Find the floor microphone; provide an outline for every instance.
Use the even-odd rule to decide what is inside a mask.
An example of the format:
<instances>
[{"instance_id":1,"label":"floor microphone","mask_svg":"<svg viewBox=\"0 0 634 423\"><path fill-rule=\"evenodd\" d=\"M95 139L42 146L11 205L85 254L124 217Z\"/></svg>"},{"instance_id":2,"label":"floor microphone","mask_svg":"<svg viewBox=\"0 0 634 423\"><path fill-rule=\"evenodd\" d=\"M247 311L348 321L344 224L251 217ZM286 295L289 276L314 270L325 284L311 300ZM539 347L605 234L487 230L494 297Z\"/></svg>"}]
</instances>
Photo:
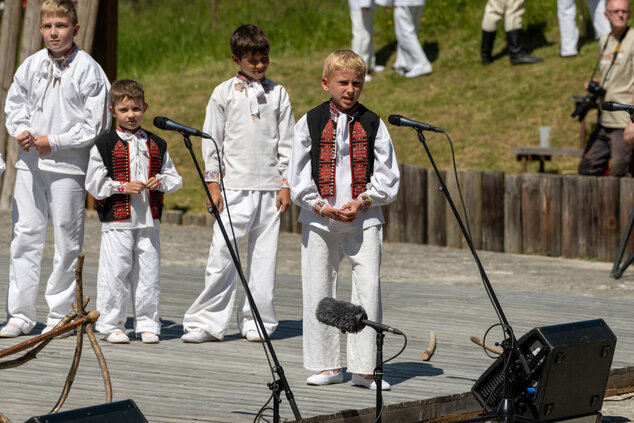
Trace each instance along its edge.
<instances>
[{"instance_id":1,"label":"floor microphone","mask_svg":"<svg viewBox=\"0 0 634 423\"><path fill-rule=\"evenodd\" d=\"M411 127L415 129L431 131L440 133L444 133L444 130L428 124L412 120L407 118L400 115L391 114L388 118L388 122L396 126L400 126Z\"/></svg>"},{"instance_id":2,"label":"floor microphone","mask_svg":"<svg viewBox=\"0 0 634 423\"><path fill-rule=\"evenodd\" d=\"M319 303L316 310L316 316L318 321L324 324L338 328L344 333L355 333L361 331L365 326L369 326L379 332L389 332L395 334L402 335L403 333L399 330L377 322L367 320L367 315L362 306L336 300L330 297L324 297Z\"/></svg>"},{"instance_id":3,"label":"floor microphone","mask_svg":"<svg viewBox=\"0 0 634 423\"><path fill-rule=\"evenodd\" d=\"M634 113L634 105L628 105L619 103L612 101L607 101L602 103L602 109L608 111L626 111L630 113Z\"/></svg>"},{"instance_id":4,"label":"floor microphone","mask_svg":"<svg viewBox=\"0 0 634 423\"><path fill-rule=\"evenodd\" d=\"M194 136L211 139L209 135L196 129L177 123L165 117L158 116L153 119L154 126L160 129L166 130L175 131L187 136Z\"/></svg>"}]
</instances>

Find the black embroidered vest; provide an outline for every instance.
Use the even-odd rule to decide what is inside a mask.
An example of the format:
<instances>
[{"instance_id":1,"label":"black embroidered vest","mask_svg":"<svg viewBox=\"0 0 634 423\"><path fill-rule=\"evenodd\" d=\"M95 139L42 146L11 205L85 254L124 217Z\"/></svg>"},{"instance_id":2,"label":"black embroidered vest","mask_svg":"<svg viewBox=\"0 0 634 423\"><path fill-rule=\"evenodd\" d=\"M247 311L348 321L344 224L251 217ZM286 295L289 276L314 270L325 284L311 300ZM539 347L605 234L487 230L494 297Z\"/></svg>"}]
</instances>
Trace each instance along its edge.
<instances>
[{"instance_id":1,"label":"black embroidered vest","mask_svg":"<svg viewBox=\"0 0 634 423\"><path fill-rule=\"evenodd\" d=\"M129 147L127 142L120 139L115 130L97 137L95 144L106 167L110 178L120 182L130 182L129 153ZM114 194L103 200L95 200L95 207L102 222L121 221L130 219L130 194ZM167 145L164 140L152 133L146 131L148 138L147 144L150 162L148 178L153 177L161 170ZM153 218L160 219L162 215L164 193L157 190L149 192L151 210Z\"/></svg>"},{"instance_id":2,"label":"black embroidered vest","mask_svg":"<svg viewBox=\"0 0 634 423\"><path fill-rule=\"evenodd\" d=\"M328 100L307 113L307 122L311 140L311 156L312 176L323 199L335 195L335 170L336 150L335 146L336 124L331 120L330 103ZM349 123L351 167L352 177L352 196L355 200L360 193L364 192L373 172L374 158L374 144L380 121L379 116L359 103L357 114L358 118Z\"/></svg>"}]
</instances>

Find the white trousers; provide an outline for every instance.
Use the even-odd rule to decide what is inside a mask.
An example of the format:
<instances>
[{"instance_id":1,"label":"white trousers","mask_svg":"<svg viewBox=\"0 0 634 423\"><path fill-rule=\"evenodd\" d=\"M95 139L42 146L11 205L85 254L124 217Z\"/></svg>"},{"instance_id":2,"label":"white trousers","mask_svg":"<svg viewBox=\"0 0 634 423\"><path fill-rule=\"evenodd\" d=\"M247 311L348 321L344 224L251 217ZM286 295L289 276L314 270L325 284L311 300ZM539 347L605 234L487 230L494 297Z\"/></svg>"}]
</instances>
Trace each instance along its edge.
<instances>
[{"instance_id":1,"label":"white trousers","mask_svg":"<svg viewBox=\"0 0 634 423\"><path fill-rule=\"evenodd\" d=\"M521 29L526 0L487 0L485 7L482 23L482 30L489 32L495 32L498 24L501 19L504 18L505 32Z\"/></svg>"},{"instance_id":2,"label":"white trousers","mask_svg":"<svg viewBox=\"0 0 634 423\"><path fill-rule=\"evenodd\" d=\"M25 333L29 333L36 324L36 308L40 278L41 265L49 218L53 227L54 243L55 247L52 272L48 280L45 295L49 310L46 323L50 325L57 324L72 308L72 303L76 297L75 266L83 244L85 205L84 175L69 175L37 170L33 171L17 169L12 212L13 220L13 234L10 251L9 286L6 307L8 322L19 326Z\"/></svg>"},{"instance_id":3,"label":"white trousers","mask_svg":"<svg viewBox=\"0 0 634 423\"><path fill-rule=\"evenodd\" d=\"M227 215L227 206L229 207L238 246L243 238L248 236L248 251L245 277L267 332L270 336L278 326L278 322L273 303L280 216L275 204L277 191L252 191L226 190L228 204L221 214L221 219L233 245L232 233ZM184 332L199 328L222 340L230 322L238 278L236 269L222 235L218 222L215 222L205 277L205 288L186 312L183 321ZM258 330L246 295L243 295L237 311L237 319L240 330L244 336L248 330Z\"/></svg>"},{"instance_id":4,"label":"white trousers","mask_svg":"<svg viewBox=\"0 0 634 423\"><path fill-rule=\"evenodd\" d=\"M303 308L303 348L304 368L315 371L342 368L340 354L340 330L320 323L315 316L316 307L324 297L336 297L337 276L340 262L346 256L351 262L352 272L351 303L360 305L365 309L369 320L380 322L382 317L382 311L380 285L380 270L382 239L382 229L380 225L353 232L327 232L304 224L302 231L302 253L301 258L302 270ZM353 373L372 374L376 365L376 330L367 327L358 333L347 335L347 371Z\"/></svg>"},{"instance_id":5,"label":"white trousers","mask_svg":"<svg viewBox=\"0 0 634 423\"><path fill-rule=\"evenodd\" d=\"M560 31L561 40L560 51L561 56L573 56L578 54L578 45L579 31L576 22L577 9L576 8L576 0L557 0L557 13ZM585 0L593 23L596 40L610 31L610 25L604 13L605 9L605 0Z\"/></svg>"},{"instance_id":6,"label":"white trousers","mask_svg":"<svg viewBox=\"0 0 634 423\"><path fill-rule=\"evenodd\" d=\"M366 64L367 74L372 73L375 66L375 56L373 38L373 27L374 9L368 8L364 9L360 8L350 8L351 28L352 33L351 50L363 58Z\"/></svg>"},{"instance_id":7,"label":"white trousers","mask_svg":"<svg viewBox=\"0 0 634 423\"><path fill-rule=\"evenodd\" d=\"M101 313L95 330L107 334L115 330L125 330L129 301L132 297L135 333L148 332L160 334L159 306L160 296L160 230L153 228L110 230L102 232L97 287L97 310Z\"/></svg>"},{"instance_id":8,"label":"white trousers","mask_svg":"<svg viewBox=\"0 0 634 423\"><path fill-rule=\"evenodd\" d=\"M393 14L394 20L395 35L397 42L397 54L393 68L407 72L426 71L431 72L432 67L418 39L418 34L424 6L395 6Z\"/></svg>"}]
</instances>

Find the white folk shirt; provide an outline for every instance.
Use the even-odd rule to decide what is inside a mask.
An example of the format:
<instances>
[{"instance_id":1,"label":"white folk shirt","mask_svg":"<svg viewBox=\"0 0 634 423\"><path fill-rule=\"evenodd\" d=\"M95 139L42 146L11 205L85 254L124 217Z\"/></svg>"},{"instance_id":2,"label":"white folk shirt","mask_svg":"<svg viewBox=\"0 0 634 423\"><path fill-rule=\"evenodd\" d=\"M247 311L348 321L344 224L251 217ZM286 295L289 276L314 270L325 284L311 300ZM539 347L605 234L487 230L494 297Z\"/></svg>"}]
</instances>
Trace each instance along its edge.
<instances>
[{"instance_id":1,"label":"white folk shirt","mask_svg":"<svg viewBox=\"0 0 634 423\"><path fill-rule=\"evenodd\" d=\"M2 154L0 154L0 175L6 170L6 166L2 158Z\"/></svg>"},{"instance_id":2,"label":"white folk shirt","mask_svg":"<svg viewBox=\"0 0 634 423\"><path fill-rule=\"evenodd\" d=\"M266 79L262 83L265 93L258 98L258 112L252 115L248 96L249 84L236 76L216 86L207 105L203 131L210 135L216 142L221 155L225 188L235 190L277 191L288 186L286 173L293 139L293 129L295 122L288 94L284 87ZM212 140L202 139L202 150L205 163L205 181L220 182L218 157Z\"/></svg>"},{"instance_id":3,"label":"white folk shirt","mask_svg":"<svg viewBox=\"0 0 634 423\"><path fill-rule=\"evenodd\" d=\"M289 167L289 183L293 202L301 207L299 222L332 232L342 232L357 231L369 227L384 224L384 219L380 207L393 201L398 194L400 175L391 138L382 119L375 138L374 155L374 170L365 192L372 199L369 209L359 211L356 218L351 222L339 222L322 216L313 210L316 202L325 200L329 207L339 208L352 200L352 195L348 115L341 113L337 121L336 144L336 156L335 195L325 199L321 198L316 184L312 177L312 170L310 153L312 144L305 114L295 126L294 140Z\"/></svg>"},{"instance_id":4,"label":"white folk shirt","mask_svg":"<svg viewBox=\"0 0 634 423\"><path fill-rule=\"evenodd\" d=\"M96 200L102 200L116 194L125 193L125 191L121 192L120 188L125 186L125 182L116 181L107 176L108 172L96 145L91 149L86 178L86 189ZM102 222L102 231L107 231L113 229L134 229L152 227L159 228L159 219L153 219L150 206L149 191L144 189L140 194L130 194L130 219L121 221ZM129 149L130 181L147 182L149 171L149 152L147 146L147 135L144 130L140 130L133 134L117 128L117 135L123 140L128 142ZM167 193L174 192L182 187L182 178L177 172L167 150L160 173L157 173L155 177L160 183L158 190Z\"/></svg>"},{"instance_id":5,"label":"white folk shirt","mask_svg":"<svg viewBox=\"0 0 634 423\"><path fill-rule=\"evenodd\" d=\"M14 138L25 131L30 131L33 136L48 135L52 153L41 157L34 147L28 153L20 149L16 169L38 169L56 173L73 174L80 175L85 174L90 150L96 137L110 128L111 116L108 110L108 92L110 85L106 76L101 67L86 53L78 48L73 59L62 69L49 55L47 50L43 49L27 58L16 72L5 103L6 125L9 134Z\"/></svg>"}]
</instances>

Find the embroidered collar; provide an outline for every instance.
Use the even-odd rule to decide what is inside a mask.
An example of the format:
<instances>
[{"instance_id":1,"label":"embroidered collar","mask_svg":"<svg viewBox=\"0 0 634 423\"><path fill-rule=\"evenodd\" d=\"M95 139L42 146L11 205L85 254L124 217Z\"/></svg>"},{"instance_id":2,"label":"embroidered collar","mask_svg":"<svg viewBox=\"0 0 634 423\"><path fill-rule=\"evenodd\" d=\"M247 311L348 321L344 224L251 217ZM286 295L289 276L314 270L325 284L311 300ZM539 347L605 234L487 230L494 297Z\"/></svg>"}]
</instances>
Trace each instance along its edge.
<instances>
[{"instance_id":1,"label":"embroidered collar","mask_svg":"<svg viewBox=\"0 0 634 423\"><path fill-rule=\"evenodd\" d=\"M50 49L47 49L48 54L49 58L57 63L61 69L69 67L71 63L74 59L78 50L79 50L76 44L73 42L72 46L68 50L62 57L57 58L52 56Z\"/></svg>"},{"instance_id":2,"label":"embroidered collar","mask_svg":"<svg viewBox=\"0 0 634 423\"><path fill-rule=\"evenodd\" d=\"M340 114L347 114L351 120L358 118L358 113L359 105L358 101L347 113L342 112L335 104L331 99L330 102L330 110L331 120L336 123Z\"/></svg>"},{"instance_id":3,"label":"embroidered collar","mask_svg":"<svg viewBox=\"0 0 634 423\"><path fill-rule=\"evenodd\" d=\"M119 126L116 129L118 137L123 140L128 142L134 139L140 140L144 142L147 140L147 136L145 132L141 127L137 128L134 132Z\"/></svg>"}]
</instances>

